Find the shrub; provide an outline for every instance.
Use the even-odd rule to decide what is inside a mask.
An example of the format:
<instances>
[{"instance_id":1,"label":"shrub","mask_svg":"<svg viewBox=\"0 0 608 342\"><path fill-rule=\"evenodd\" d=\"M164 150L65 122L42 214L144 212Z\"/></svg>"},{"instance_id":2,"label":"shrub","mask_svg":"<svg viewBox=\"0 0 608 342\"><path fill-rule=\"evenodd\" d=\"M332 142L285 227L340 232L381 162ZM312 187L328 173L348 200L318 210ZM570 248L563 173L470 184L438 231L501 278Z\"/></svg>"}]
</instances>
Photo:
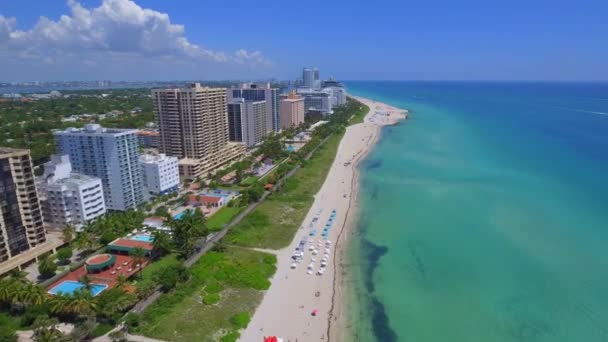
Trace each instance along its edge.
<instances>
[{"instance_id":1,"label":"shrub","mask_svg":"<svg viewBox=\"0 0 608 342\"><path fill-rule=\"evenodd\" d=\"M48 257L41 260L38 265L38 270L42 278L47 279L55 275L55 273L57 269L57 265Z\"/></svg>"},{"instance_id":2,"label":"shrub","mask_svg":"<svg viewBox=\"0 0 608 342\"><path fill-rule=\"evenodd\" d=\"M92 337L99 337L104 335L114 328L114 325L110 324L100 323L95 326L95 328L92 333Z\"/></svg>"},{"instance_id":3,"label":"shrub","mask_svg":"<svg viewBox=\"0 0 608 342\"><path fill-rule=\"evenodd\" d=\"M222 284L216 280L212 278L210 279L209 279L205 288L205 291L210 294L220 293L224 288Z\"/></svg>"},{"instance_id":4,"label":"shrub","mask_svg":"<svg viewBox=\"0 0 608 342\"><path fill-rule=\"evenodd\" d=\"M225 335L221 337L220 341L223 342L236 342L240 336L240 333L237 331L230 331Z\"/></svg>"},{"instance_id":5,"label":"shrub","mask_svg":"<svg viewBox=\"0 0 608 342\"><path fill-rule=\"evenodd\" d=\"M206 305L213 305L219 303L220 299L220 295L216 293L211 293L213 294L209 294L203 297L203 303Z\"/></svg>"},{"instance_id":6,"label":"shrub","mask_svg":"<svg viewBox=\"0 0 608 342\"><path fill-rule=\"evenodd\" d=\"M164 291L168 291L176 286L178 282L183 282L189 279L189 272L187 268L181 264L176 265L171 267L167 267L159 271L157 278L158 282L162 287Z\"/></svg>"},{"instance_id":7,"label":"shrub","mask_svg":"<svg viewBox=\"0 0 608 342\"><path fill-rule=\"evenodd\" d=\"M125 316L124 321L125 324L131 332L131 329L136 329L140 324L141 318L139 314L134 313L130 312Z\"/></svg>"},{"instance_id":8,"label":"shrub","mask_svg":"<svg viewBox=\"0 0 608 342\"><path fill-rule=\"evenodd\" d=\"M69 247L66 247L59 249L56 254L57 258L61 264L65 264L69 263L69 259L72 257L73 253L72 249Z\"/></svg>"},{"instance_id":9,"label":"shrub","mask_svg":"<svg viewBox=\"0 0 608 342\"><path fill-rule=\"evenodd\" d=\"M101 235L100 239L100 243L104 245L107 245L118 237L114 232L110 231L106 231Z\"/></svg>"},{"instance_id":10,"label":"shrub","mask_svg":"<svg viewBox=\"0 0 608 342\"><path fill-rule=\"evenodd\" d=\"M230 322L238 329L242 329L246 328L251 318L249 313L247 312L242 312L240 313L235 315L230 318Z\"/></svg>"}]
</instances>

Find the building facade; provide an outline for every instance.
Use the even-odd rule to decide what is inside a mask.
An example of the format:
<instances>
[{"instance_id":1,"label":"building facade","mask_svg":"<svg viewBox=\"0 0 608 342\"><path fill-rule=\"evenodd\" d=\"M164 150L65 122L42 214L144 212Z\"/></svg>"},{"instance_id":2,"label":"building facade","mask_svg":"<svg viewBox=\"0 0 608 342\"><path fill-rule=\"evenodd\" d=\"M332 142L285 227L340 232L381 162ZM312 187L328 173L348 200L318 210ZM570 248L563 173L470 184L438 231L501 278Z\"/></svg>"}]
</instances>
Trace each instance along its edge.
<instances>
[{"instance_id":1,"label":"building facade","mask_svg":"<svg viewBox=\"0 0 608 342\"><path fill-rule=\"evenodd\" d=\"M137 135L140 146L147 148L158 148L160 144L160 132L156 129L142 129L137 132Z\"/></svg>"},{"instance_id":2,"label":"building facade","mask_svg":"<svg viewBox=\"0 0 608 342\"><path fill-rule=\"evenodd\" d=\"M167 156L163 154L154 155L150 154L145 154L140 156L140 162L145 190L147 196L154 196L163 195L179 191L180 180L179 175L179 163L176 157Z\"/></svg>"},{"instance_id":3,"label":"building facade","mask_svg":"<svg viewBox=\"0 0 608 342\"><path fill-rule=\"evenodd\" d=\"M129 129L116 129L104 128L97 124L88 124L83 129L69 128L64 131L54 131L58 153L68 155L73 169L77 173L94 177L100 178L102 181L106 206L108 210L124 211L135 208L144 201L143 183L139 163L139 154L137 130Z\"/></svg>"},{"instance_id":4,"label":"building facade","mask_svg":"<svg viewBox=\"0 0 608 342\"><path fill-rule=\"evenodd\" d=\"M308 112L313 111L317 111L323 113L323 115L328 115L332 114L333 110L332 99L332 95L331 91L327 90L315 90L308 88L298 88L297 93L304 98L305 111Z\"/></svg>"},{"instance_id":5,"label":"building facade","mask_svg":"<svg viewBox=\"0 0 608 342\"><path fill-rule=\"evenodd\" d=\"M292 92L286 98L281 100L280 110L281 116L281 128L288 128L296 126L304 122L305 116L305 109L304 98Z\"/></svg>"},{"instance_id":6,"label":"building facade","mask_svg":"<svg viewBox=\"0 0 608 342\"><path fill-rule=\"evenodd\" d=\"M202 87L199 83L194 83L185 88L163 89L152 89L155 116L160 135L160 152L180 159L179 163L180 175L192 179L203 175L231 161L239 158L244 152L243 144L229 143L227 108L227 96L225 88L216 88Z\"/></svg>"},{"instance_id":7,"label":"building facade","mask_svg":"<svg viewBox=\"0 0 608 342\"><path fill-rule=\"evenodd\" d=\"M47 240L43 224L43 217L34 176L29 150L0 148L0 264L43 243Z\"/></svg>"},{"instance_id":8,"label":"building facade","mask_svg":"<svg viewBox=\"0 0 608 342\"><path fill-rule=\"evenodd\" d=\"M303 71L302 75L303 83L303 87L309 88L314 90L318 90L321 86L319 69L315 68L310 69L308 68L304 68Z\"/></svg>"},{"instance_id":9,"label":"building facade","mask_svg":"<svg viewBox=\"0 0 608 342\"><path fill-rule=\"evenodd\" d=\"M247 101L266 101L267 113L267 132L274 131L276 132L280 130L279 89L273 88L268 84L242 84L237 88L233 88L228 91L228 103L235 99L241 98Z\"/></svg>"},{"instance_id":10,"label":"building facade","mask_svg":"<svg viewBox=\"0 0 608 342\"><path fill-rule=\"evenodd\" d=\"M72 172L70 160L68 155L54 155L44 167L44 174L40 183L41 200L46 222L62 227L72 225L79 229L84 225L106 213L102 181L98 178Z\"/></svg>"},{"instance_id":11,"label":"building facade","mask_svg":"<svg viewBox=\"0 0 608 342\"><path fill-rule=\"evenodd\" d=\"M266 124L267 112L267 101L247 101L241 98L234 98L228 105L228 117L229 137L232 142L241 142L248 148L252 147L259 143L267 136L268 132Z\"/></svg>"}]
</instances>

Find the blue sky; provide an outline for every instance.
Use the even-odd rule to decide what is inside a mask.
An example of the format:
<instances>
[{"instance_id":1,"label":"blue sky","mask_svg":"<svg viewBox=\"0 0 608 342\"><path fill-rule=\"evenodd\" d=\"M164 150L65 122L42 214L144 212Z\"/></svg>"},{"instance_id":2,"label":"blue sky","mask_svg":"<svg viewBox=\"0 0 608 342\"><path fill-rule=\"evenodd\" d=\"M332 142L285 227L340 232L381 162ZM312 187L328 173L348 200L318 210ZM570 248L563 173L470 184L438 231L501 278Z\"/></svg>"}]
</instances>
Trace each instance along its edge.
<instances>
[{"instance_id":1,"label":"blue sky","mask_svg":"<svg viewBox=\"0 0 608 342\"><path fill-rule=\"evenodd\" d=\"M254 1L136 0L134 4L126 0L0 0L0 81L29 80L118 79L136 80L165 79L217 79L296 78L303 66L318 66L323 76L335 75L338 79L411 80L608 80L608 1L399 1L395 0L357 1Z\"/></svg>"}]
</instances>

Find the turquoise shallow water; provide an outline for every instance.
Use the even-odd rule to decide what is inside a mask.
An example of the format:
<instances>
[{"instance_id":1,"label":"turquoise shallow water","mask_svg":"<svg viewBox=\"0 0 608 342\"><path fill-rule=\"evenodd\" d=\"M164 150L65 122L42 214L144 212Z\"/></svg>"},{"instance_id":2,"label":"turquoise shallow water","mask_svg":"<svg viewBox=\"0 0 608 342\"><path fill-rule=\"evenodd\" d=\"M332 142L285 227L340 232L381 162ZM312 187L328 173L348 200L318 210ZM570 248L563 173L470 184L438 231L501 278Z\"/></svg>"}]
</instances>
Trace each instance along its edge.
<instances>
[{"instance_id":1,"label":"turquoise shallow water","mask_svg":"<svg viewBox=\"0 0 608 342\"><path fill-rule=\"evenodd\" d=\"M381 140L361 168L362 195L357 231L349 246L350 259L348 313L351 341L608 341L608 84L373 82L348 82L350 92L412 110L412 118L400 126L385 128Z\"/></svg>"}]
</instances>

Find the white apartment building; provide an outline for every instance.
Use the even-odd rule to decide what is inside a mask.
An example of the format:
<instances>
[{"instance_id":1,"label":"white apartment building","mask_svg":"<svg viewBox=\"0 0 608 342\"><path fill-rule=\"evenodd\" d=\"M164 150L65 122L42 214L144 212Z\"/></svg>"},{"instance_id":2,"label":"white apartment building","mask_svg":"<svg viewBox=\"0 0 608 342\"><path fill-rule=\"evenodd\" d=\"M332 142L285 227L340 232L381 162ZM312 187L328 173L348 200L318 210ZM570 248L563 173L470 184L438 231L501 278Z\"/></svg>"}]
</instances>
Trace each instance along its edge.
<instances>
[{"instance_id":1,"label":"white apartment building","mask_svg":"<svg viewBox=\"0 0 608 342\"><path fill-rule=\"evenodd\" d=\"M333 113L332 97L333 95L330 90L314 90L310 88L298 88L296 93L304 98L304 104L306 112L315 111L319 111L325 115L329 115Z\"/></svg>"},{"instance_id":2,"label":"white apartment building","mask_svg":"<svg viewBox=\"0 0 608 342\"><path fill-rule=\"evenodd\" d=\"M162 154L155 155L151 154L145 154L140 156L139 160L142 173L146 196L164 195L178 191L180 183L179 172L179 163L178 158L169 156Z\"/></svg>"},{"instance_id":3,"label":"white apartment building","mask_svg":"<svg viewBox=\"0 0 608 342\"><path fill-rule=\"evenodd\" d=\"M52 224L63 227L67 225L73 225L78 229L90 221L106 213L106 209L101 179L72 172L70 160L68 155L53 155L51 161L44 165L44 174L40 183L40 189L45 221Z\"/></svg>"},{"instance_id":4,"label":"white apartment building","mask_svg":"<svg viewBox=\"0 0 608 342\"><path fill-rule=\"evenodd\" d=\"M76 173L100 178L103 185L104 197L107 209L111 210L124 211L135 208L144 201L141 171L139 164L139 152L137 130L133 129L118 129L104 128L97 124L89 124L82 128L69 128L64 131L57 131L53 133L56 139L57 150L59 154L68 155L73 169Z\"/></svg>"}]
</instances>

